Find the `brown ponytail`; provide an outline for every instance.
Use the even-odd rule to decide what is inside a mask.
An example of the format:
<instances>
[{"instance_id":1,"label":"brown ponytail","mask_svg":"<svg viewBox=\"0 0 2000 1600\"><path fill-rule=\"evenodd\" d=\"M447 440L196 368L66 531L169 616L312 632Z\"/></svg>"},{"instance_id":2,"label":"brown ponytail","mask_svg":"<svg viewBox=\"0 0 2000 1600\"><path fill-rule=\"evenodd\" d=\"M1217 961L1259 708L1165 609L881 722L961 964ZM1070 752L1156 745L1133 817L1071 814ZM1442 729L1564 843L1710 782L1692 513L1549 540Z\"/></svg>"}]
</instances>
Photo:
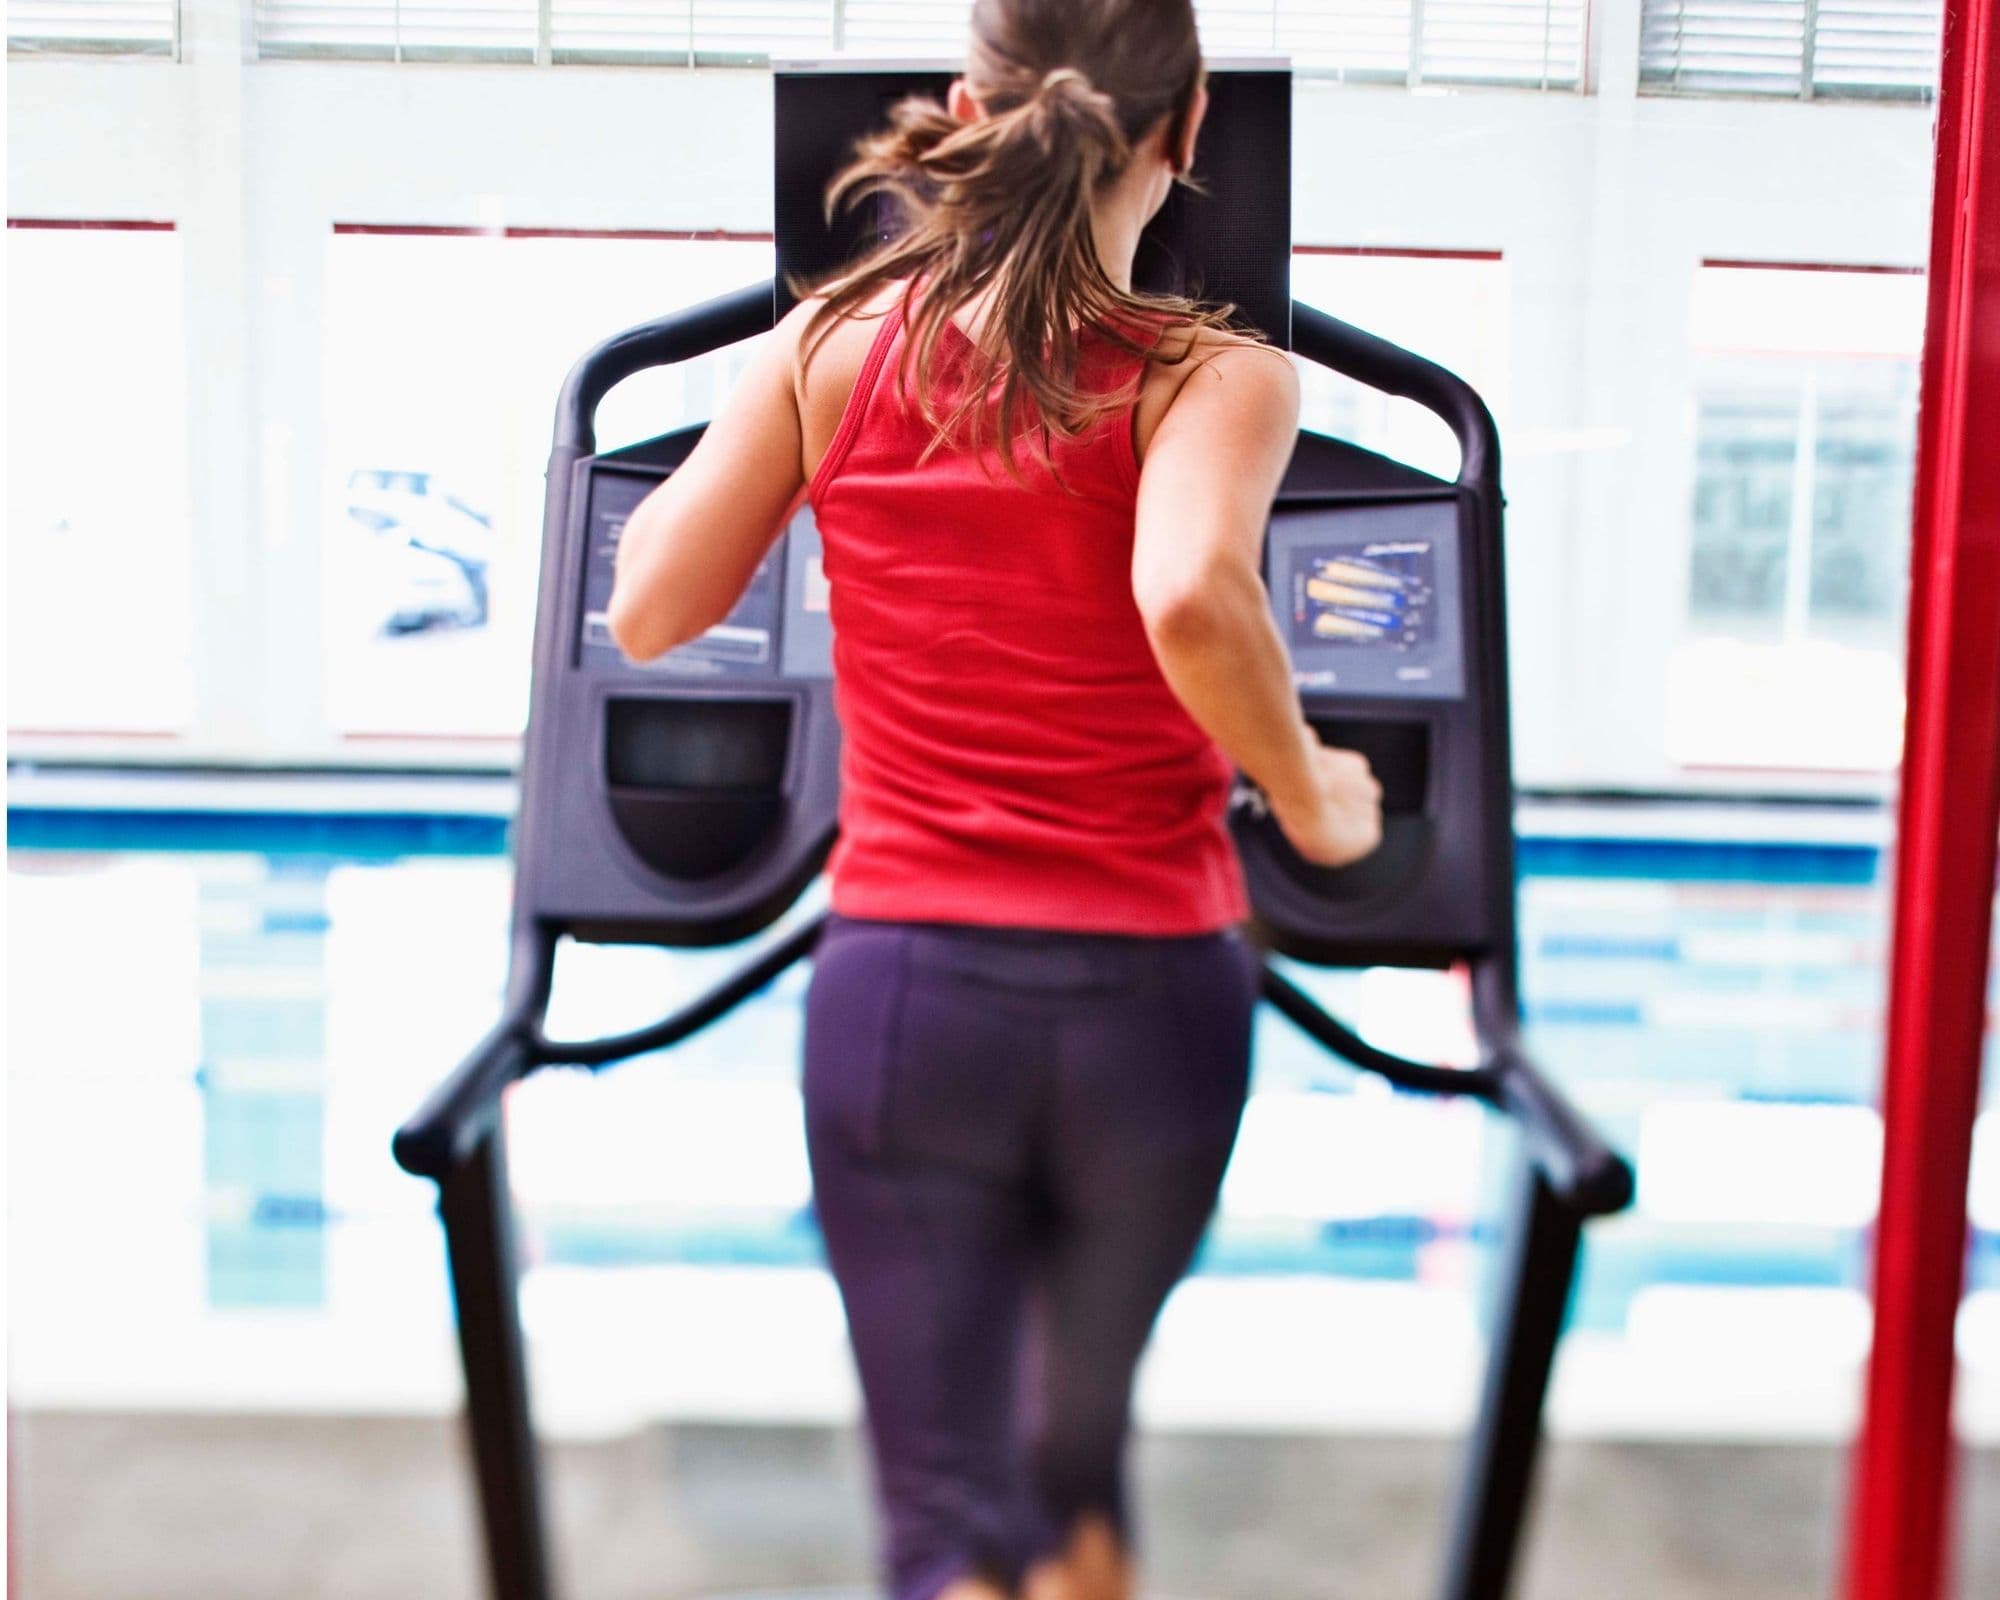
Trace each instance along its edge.
<instances>
[{"instance_id":1,"label":"brown ponytail","mask_svg":"<svg viewBox=\"0 0 2000 1600\"><path fill-rule=\"evenodd\" d=\"M899 379L912 385L933 437L926 453L957 440L976 448L991 439L1010 474L1019 475L1013 443L1031 432L1036 459L1048 464L1050 437L1083 437L1131 399L1132 392L1095 393L1079 379L1082 330L1149 362L1177 363L1193 353L1200 329L1224 327L1232 307L1205 307L1182 296L1127 292L1110 280L1098 256L1090 213L1093 195L1123 172L1136 144L1165 119L1170 152L1176 152L1203 73L1190 0L976 0L965 83L987 115L962 123L937 102L913 96L894 107L887 129L857 141L855 158L828 187L827 215L875 196L895 209L904 224L898 234L819 286L792 285L800 295L823 294L801 341L807 362L837 318L854 313L889 283L902 279L910 329ZM987 316L950 410L937 407L932 381L940 338L955 311L987 292Z\"/></svg>"}]
</instances>

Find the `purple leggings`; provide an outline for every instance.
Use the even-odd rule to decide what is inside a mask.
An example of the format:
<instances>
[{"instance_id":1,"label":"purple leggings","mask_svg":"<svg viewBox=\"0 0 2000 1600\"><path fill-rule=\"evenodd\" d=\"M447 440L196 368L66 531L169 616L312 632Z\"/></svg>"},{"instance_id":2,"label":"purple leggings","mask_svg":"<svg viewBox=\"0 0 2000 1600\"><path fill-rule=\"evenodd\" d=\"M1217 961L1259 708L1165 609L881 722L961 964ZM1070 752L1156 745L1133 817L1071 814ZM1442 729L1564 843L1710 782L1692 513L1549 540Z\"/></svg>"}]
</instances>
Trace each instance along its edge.
<instances>
[{"instance_id":1,"label":"purple leggings","mask_svg":"<svg viewBox=\"0 0 2000 1600\"><path fill-rule=\"evenodd\" d=\"M956 1578L978 1573L1011 1592L1032 1561L1060 1547L1079 1514L1101 1512L1129 1547L1133 1528L1123 1472L1134 1370L1164 1299L1188 1266L1213 1211L1246 1097L1258 959L1240 932L1150 937L864 920L833 916L818 948L806 1005L803 1094L815 1204L830 1266L843 1299L862 1390L880 1525L878 1563L892 1600L929 1600Z\"/></svg>"}]
</instances>

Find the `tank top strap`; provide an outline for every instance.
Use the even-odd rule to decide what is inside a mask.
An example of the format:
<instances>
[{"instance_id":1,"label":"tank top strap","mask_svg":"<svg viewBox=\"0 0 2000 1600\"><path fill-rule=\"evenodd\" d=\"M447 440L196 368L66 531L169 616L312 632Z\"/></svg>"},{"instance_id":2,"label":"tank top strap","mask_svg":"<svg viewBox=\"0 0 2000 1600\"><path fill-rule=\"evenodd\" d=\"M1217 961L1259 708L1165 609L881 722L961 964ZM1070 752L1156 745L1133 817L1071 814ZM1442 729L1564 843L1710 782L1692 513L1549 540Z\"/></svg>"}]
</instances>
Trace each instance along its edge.
<instances>
[{"instance_id":1,"label":"tank top strap","mask_svg":"<svg viewBox=\"0 0 2000 1600\"><path fill-rule=\"evenodd\" d=\"M879 385L880 374L904 324L904 298L900 293L882 316L880 326L874 336L843 409L841 419L829 446L808 486L807 500L816 503L852 448Z\"/></svg>"}]
</instances>

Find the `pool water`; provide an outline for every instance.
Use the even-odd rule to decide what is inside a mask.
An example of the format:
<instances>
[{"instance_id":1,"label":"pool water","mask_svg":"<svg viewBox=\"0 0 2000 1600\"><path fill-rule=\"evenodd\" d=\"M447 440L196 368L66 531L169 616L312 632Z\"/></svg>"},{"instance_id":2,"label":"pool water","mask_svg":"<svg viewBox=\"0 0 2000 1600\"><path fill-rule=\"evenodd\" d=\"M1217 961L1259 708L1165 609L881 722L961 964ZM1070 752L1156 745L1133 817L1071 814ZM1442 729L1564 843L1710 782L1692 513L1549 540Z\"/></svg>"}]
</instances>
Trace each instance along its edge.
<instances>
[{"instance_id":1,"label":"pool water","mask_svg":"<svg viewBox=\"0 0 2000 1600\"><path fill-rule=\"evenodd\" d=\"M435 1412L457 1396L443 1253L429 1189L390 1162L390 1132L499 1013L510 880L502 830L450 818L325 827L223 819L172 827L17 814L10 863L14 1404ZM1838 1438L1851 1426L1869 1320L1863 1289L1881 1134L1875 1111L1887 900L1872 847L1621 841L1525 836L1521 891L1523 982L1531 1044L1638 1165L1638 1206L1593 1230L1554 1395L1555 1425L1579 1432ZM587 1435L657 1416L851 1416L855 1401L837 1298L820 1265L796 1090L803 970L793 970L704 1036L606 1073L546 1072L513 1091L506 1111L542 1425ZM1468 1414L1516 1155L1504 1128L1473 1105L1401 1095L1347 1070L1266 1011L1250 1103L1214 1226L1149 1347L1140 1404L1151 1421L1200 1426L1450 1429ZM743 950L695 953L564 945L549 1031L595 1035L645 1023L743 959ZM1974 1436L2000 1438L2000 1132L1991 1071L1975 1151L1973 1248L1961 1326L1961 1422ZM1452 973L1293 973L1382 1046L1429 1059L1467 1059L1464 984Z\"/></svg>"}]
</instances>

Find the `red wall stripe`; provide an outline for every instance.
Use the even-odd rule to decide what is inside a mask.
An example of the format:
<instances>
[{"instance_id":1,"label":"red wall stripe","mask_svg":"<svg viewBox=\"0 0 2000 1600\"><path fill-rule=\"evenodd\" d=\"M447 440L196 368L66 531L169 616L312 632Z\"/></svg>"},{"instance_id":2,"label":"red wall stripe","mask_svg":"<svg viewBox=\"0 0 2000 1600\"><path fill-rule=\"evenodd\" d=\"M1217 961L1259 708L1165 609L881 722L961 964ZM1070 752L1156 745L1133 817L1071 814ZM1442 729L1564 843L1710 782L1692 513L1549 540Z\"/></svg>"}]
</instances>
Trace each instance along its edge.
<instances>
[{"instance_id":1,"label":"red wall stripe","mask_svg":"<svg viewBox=\"0 0 2000 1600\"><path fill-rule=\"evenodd\" d=\"M751 232L722 229L600 229L521 226L483 227L474 225L363 223L334 223L334 234L424 237L563 238L665 241L771 243L774 236L768 232Z\"/></svg>"},{"instance_id":2,"label":"red wall stripe","mask_svg":"<svg viewBox=\"0 0 2000 1600\"><path fill-rule=\"evenodd\" d=\"M1504 259L1500 250L1362 245L1324 245L1294 244L1292 254L1312 256L1387 257L1403 259L1424 259L1478 261L1498 261Z\"/></svg>"},{"instance_id":3,"label":"red wall stripe","mask_svg":"<svg viewBox=\"0 0 2000 1600\"><path fill-rule=\"evenodd\" d=\"M1922 276L1926 270L1923 266L1853 263L1806 262L1715 258L1705 258L1701 264L1704 268L1755 270L1851 273L1885 275Z\"/></svg>"},{"instance_id":4,"label":"red wall stripe","mask_svg":"<svg viewBox=\"0 0 2000 1600\"><path fill-rule=\"evenodd\" d=\"M175 231L176 222L165 220L33 218L9 216L6 223L9 229L131 231L140 232Z\"/></svg>"},{"instance_id":5,"label":"red wall stripe","mask_svg":"<svg viewBox=\"0 0 2000 1600\"><path fill-rule=\"evenodd\" d=\"M40 728L9 725L6 731L9 737L142 740L178 741L186 737L183 731L160 729L72 728Z\"/></svg>"}]
</instances>

